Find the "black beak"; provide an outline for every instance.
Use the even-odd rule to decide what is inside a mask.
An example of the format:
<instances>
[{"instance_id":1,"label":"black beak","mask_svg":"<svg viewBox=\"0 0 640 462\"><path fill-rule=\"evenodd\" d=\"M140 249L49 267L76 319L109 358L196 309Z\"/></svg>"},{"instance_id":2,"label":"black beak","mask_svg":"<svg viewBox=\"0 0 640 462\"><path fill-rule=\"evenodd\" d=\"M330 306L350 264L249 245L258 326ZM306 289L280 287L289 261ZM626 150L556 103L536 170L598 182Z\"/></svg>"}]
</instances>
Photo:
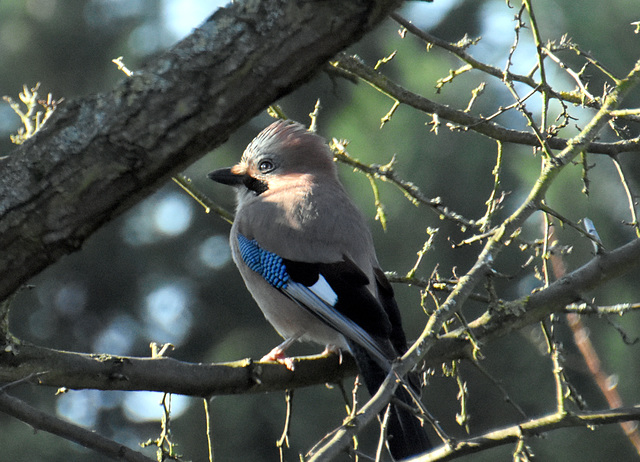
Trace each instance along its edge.
<instances>
[{"instance_id":1,"label":"black beak","mask_svg":"<svg viewBox=\"0 0 640 462\"><path fill-rule=\"evenodd\" d=\"M232 168L223 168L211 172L207 175L210 179L216 182L227 185L234 186L238 186L244 184L246 180L246 173L238 173L234 172Z\"/></svg>"},{"instance_id":2,"label":"black beak","mask_svg":"<svg viewBox=\"0 0 640 462\"><path fill-rule=\"evenodd\" d=\"M249 190L253 191L257 196L268 190L268 184L262 180L251 177L242 165L233 166L235 167L219 169L209 173L207 176L214 181L219 183L236 187L239 186L244 186Z\"/></svg>"}]
</instances>

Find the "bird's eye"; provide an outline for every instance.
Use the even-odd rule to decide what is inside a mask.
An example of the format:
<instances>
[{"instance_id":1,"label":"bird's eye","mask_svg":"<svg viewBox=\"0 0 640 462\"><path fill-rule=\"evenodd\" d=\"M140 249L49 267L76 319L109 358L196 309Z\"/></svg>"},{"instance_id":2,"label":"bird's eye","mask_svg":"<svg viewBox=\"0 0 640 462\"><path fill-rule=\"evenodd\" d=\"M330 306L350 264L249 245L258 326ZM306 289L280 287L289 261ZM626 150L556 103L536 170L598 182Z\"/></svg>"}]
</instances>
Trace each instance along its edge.
<instances>
[{"instance_id":1,"label":"bird's eye","mask_svg":"<svg viewBox=\"0 0 640 462\"><path fill-rule=\"evenodd\" d=\"M274 163L269 160L263 160L258 164L258 168L261 173L266 173L270 171L274 168Z\"/></svg>"}]
</instances>

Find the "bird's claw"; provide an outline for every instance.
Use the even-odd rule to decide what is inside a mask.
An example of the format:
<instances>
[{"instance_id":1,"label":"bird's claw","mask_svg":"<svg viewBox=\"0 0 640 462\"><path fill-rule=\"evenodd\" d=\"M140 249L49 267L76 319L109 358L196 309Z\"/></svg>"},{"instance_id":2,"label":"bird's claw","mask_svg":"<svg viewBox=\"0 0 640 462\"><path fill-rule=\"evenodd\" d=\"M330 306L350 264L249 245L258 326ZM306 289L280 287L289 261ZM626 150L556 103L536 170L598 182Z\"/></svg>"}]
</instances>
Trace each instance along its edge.
<instances>
[{"instance_id":1,"label":"bird's claw","mask_svg":"<svg viewBox=\"0 0 640 462\"><path fill-rule=\"evenodd\" d=\"M328 356L332 354L334 354L338 355L339 363L341 365L343 361L343 357L342 350L334 345L326 345L325 350L320 354L323 356Z\"/></svg>"},{"instance_id":2,"label":"bird's claw","mask_svg":"<svg viewBox=\"0 0 640 462\"><path fill-rule=\"evenodd\" d=\"M285 351L277 346L266 355L260 359L260 362L275 362L279 364L283 364L288 370L293 371L295 368L294 359L290 357L286 356Z\"/></svg>"}]
</instances>

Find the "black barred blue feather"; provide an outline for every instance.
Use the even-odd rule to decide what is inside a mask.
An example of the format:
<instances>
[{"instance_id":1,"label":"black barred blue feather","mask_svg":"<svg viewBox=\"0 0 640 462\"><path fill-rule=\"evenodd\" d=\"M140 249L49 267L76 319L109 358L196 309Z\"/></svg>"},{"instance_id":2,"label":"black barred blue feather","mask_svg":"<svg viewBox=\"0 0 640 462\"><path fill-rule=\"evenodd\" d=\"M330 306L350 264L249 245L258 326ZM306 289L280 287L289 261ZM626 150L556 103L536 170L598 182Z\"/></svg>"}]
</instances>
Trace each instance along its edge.
<instances>
[{"instance_id":1,"label":"black barred blue feather","mask_svg":"<svg viewBox=\"0 0 640 462\"><path fill-rule=\"evenodd\" d=\"M371 334L348 315L354 306L352 290L348 287L341 287L342 280L334 273L327 280L321 270L334 265L318 264L310 264L306 271L301 270L305 264L284 259L274 253L261 248L255 240L251 240L238 233L238 244L241 256L249 268L262 276L268 283L325 323L339 332L347 339L366 350L380 367L388 369L396 354L384 350ZM382 309L365 287L369 280L362 274L361 291L355 290L356 294L367 294L362 298L382 313ZM289 265L293 268L294 275L302 276L304 283L293 280L288 270ZM348 303L343 303L333 287L338 287L342 296L348 298ZM373 322L374 331L378 331L380 326ZM313 268L314 276L309 278L311 268ZM346 313L341 310L342 307L349 308ZM375 320L375 315L367 318ZM362 313L362 309L353 313Z\"/></svg>"},{"instance_id":2,"label":"black barred blue feather","mask_svg":"<svg viewBox=\"0 0 640 462\"><path fill-rule=\"evenodd\" d=\"M238 233L238 242L240 251L242 258L249 268L258 273L270 284L278 289L286 288L289 277L282 258L275 254L264 250L260 248L255 240L251 240Z\"/></svg>"}]
</instances>

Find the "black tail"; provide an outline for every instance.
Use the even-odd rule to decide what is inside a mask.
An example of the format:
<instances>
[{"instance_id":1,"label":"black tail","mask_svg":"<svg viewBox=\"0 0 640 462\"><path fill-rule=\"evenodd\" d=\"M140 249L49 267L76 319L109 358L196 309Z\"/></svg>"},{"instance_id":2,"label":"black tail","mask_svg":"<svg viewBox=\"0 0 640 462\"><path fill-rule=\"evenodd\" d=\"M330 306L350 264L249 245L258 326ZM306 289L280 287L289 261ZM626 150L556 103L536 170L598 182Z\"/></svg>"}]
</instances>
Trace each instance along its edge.
<instances>
[{"instance_id":1,"label":"black tail","mask_svg":"<svg viewBox=\"0 0 640 462\"><path fill-rule=\"evenodd\" d=\"M420 421L412 412L398 406L392 405L388 422L387 437L387 444L390 452L394 459L399 460L423 453L428 451L432 446ZM401 401L415 408L411 395L401 386L396 389L395 396Z\"/></svg>"},{"instance_id":2,"label":"black tail","mask_svg":"<svg viewBox=\"0 0 640 462\"><path fill-rule=\"evenodd\" d=\"M395 460L401 460L428 451L432 446L420 421L411 411L403 407L392 404L388 421L387 432L387 445L391 454ZM363 380L370 394L375 394L386 377L386 372L376 363L370 357L363 348L352 343L351 348ZM394 397L413 408L416 408L410 393L400 384L396 389Z\"/></svg>"}]
</instances>

